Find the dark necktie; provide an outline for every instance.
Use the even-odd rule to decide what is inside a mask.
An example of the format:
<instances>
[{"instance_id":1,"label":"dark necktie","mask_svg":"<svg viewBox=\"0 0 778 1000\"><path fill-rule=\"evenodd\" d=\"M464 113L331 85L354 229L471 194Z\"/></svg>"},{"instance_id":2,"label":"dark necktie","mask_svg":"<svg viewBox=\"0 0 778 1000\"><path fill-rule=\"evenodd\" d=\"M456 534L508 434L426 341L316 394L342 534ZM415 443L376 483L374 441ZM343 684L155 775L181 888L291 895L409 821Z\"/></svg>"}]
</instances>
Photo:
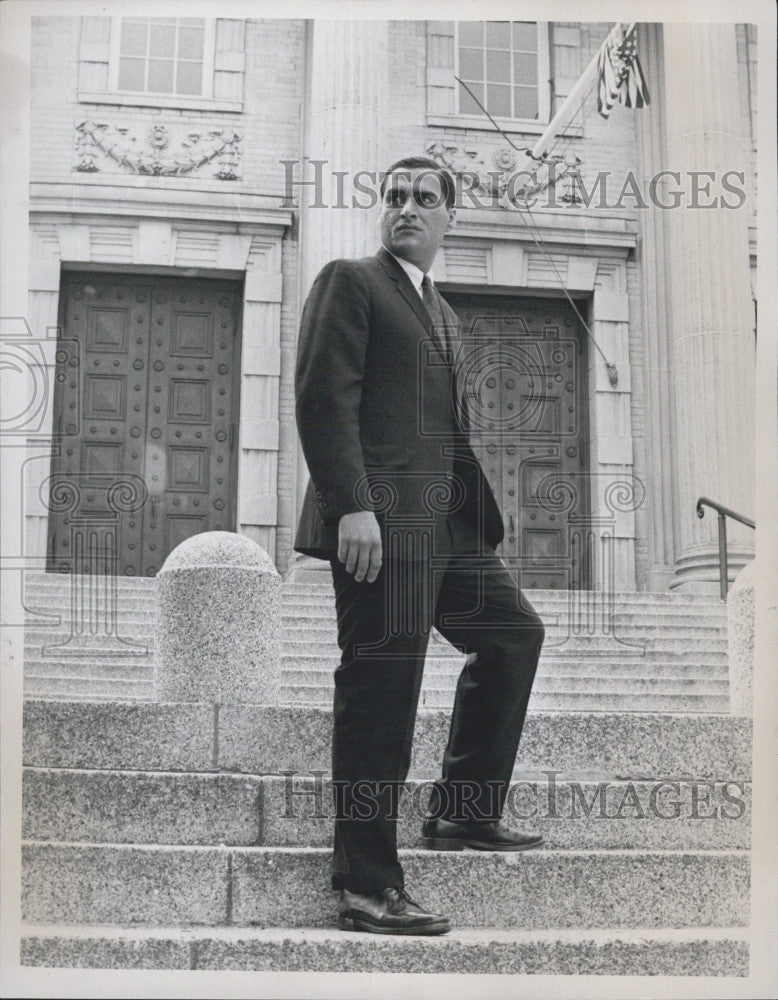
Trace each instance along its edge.
<instances>
[{"instance_id":1,"label":"dark necktie","mask_svg":"<svg viewBox=\"0 0 778 1000\"><path fill-rule=\"evenodd\" d=\"M447 359L454 369L452 386L457 419L461 429L467 433L469 429L469 418L466 405L460 391L461 387L456 373L455 358L449 353L451 346L449 342L449 329L444 318L439 295L428 275L425 275L421 285L424 304L432 320L433 328L433 337L443 356Z\"/></svg>"},{"instance_id":2,"label":"dark necktie","mask_svg":"<svg viewBox=\"0 0 778 1000\"><path fill-rule=\"evenodd\" d=\"M425 275L421 284L423 302L432 321L432 337L444 356L446 356L448 351L447 330L438 294L428 275Z\"/></svg>"}]
</instances>

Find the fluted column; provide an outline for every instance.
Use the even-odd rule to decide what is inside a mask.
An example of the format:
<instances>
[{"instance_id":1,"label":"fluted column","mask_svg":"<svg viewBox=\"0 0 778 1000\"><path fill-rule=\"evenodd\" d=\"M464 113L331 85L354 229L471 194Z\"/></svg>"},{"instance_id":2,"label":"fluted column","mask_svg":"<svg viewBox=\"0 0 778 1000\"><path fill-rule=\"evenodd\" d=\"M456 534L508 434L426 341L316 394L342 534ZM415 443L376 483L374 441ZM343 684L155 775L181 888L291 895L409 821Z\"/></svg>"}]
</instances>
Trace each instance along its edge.
<instances>
[{"instance_id":1,"label":"fluted column","mask_svg":"<svg viewBox=\"0 0 778 1000\"><path fill-rule=\"evenodd\" d=\"M301 225L300 234L302 280L301 293L304 300L317 273L330 259L362 257L375 252L378 246L377 208L352 207L353 175L360 171L378 172L385 167L385 139L387 134L389 30L387 21L332 20L316 19L312 24L310 99L307 114L305 160L302 166L301 179L312 180L319 168L322 182L319 200L313 187L301 187L299 196ZM302 451L298 448L296 512L299 516L308 477ZM369 197L356 191L357 200L367 204ZM310 161L327 161L316 169ZM337 171L347 171L345 178L338 180ZM325 206L317 208L317 199Z\"/></svg>"},{"instance_id":2,"label":"fluted column","mask_svg":"<svg viewBox=\"0 0 778 1000\"><path fill-rule=\"evenodd\" d=\"M747 178L745 142L741 134L735 25L670 23L663 25L666 141L666 168L680 172L688 197L680 207L666 210L666 275L672 306L669 336L671 435L674 474L672 511L673 515L675 576L669 586L697 592L716 591L718 576L717 523L711 511L701 521L695 514L696 499L703 494L751 517L754 511L754 418L755 352L750 286L748 234L750 200L737 209L690 207L691 171L713 172L708 193L701 189L698 202L705 205L722 192L721 177L728 171L741 170ZM753 553L753 533L735 523L728 522L730 570L733 577Z\"/></svg>"}]
</instances>

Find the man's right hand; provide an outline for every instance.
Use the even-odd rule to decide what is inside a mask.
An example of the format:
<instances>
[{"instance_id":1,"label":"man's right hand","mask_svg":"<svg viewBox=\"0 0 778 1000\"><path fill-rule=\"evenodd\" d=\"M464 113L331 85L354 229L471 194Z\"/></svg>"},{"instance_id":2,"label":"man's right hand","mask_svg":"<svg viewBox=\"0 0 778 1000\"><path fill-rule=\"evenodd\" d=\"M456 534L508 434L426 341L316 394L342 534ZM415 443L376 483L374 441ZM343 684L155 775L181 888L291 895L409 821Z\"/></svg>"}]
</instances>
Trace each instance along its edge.
<instances>
[{"instance_id":1,"label":"man's right hand","mask_svg":"<svg viewBox=\"0 0 778 1000\"><path fill-rule=\"evenodd\" d=\"M349 574L353 574L356 582L361 582L366 579L368 583L374 582L378 575L382 562L382 546L380 529L375 514L371 511L358 511L343 515L339 522L339 535L338 558Z\"/></svg>"}]
</instances>

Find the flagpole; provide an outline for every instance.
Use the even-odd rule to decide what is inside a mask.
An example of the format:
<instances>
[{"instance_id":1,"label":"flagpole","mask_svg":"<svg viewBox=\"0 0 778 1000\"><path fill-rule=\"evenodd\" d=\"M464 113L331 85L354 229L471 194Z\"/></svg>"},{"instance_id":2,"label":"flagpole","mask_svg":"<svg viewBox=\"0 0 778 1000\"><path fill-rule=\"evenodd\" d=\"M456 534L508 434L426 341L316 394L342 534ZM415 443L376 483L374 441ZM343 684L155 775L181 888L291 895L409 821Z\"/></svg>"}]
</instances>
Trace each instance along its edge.
<instances>
[{"instance_id":1,"label":"flagpole","mask_svg":"<svg viewBox=\"0 0 778 1000\"><path fill-rule=\"evenodd\" d=\"M557 133L569 120L577 109L578 104L590 87L597 74L600 50L599 49L559 108L533 147L527 154L534 159L542 158ZM634 27L634 22L629 24L624 34L628 35ZM608 37L621 23L619 22L609 33Z\"/></svg>"}]
</instances>

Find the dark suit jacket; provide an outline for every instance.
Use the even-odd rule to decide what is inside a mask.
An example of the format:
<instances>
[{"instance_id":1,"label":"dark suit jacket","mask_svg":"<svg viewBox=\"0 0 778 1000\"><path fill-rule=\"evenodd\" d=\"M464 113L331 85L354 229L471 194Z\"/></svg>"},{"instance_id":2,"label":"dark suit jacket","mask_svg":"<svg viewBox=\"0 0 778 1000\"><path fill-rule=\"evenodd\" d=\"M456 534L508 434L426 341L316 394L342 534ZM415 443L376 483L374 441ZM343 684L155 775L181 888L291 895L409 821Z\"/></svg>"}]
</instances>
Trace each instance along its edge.
<instances>
[{"instance_id":1,"label":"dark suit jacket","mask_svg":"<svg viewBox=\"0 0 778 1000\"><path fill-rule=\"evenodd\" d=\"M296 419L310 477L294 545L295 550L324 559L337 556L337 525L342 514L372 508L383 528L388 521L412 524L431 520L439 531L452 497L462 516L478 527L481 538L494 547L503 539L504 527L494 496L470 447L457 408L453 360L457 351L440 352L431 338L432 322L419 294L395 259L383 247L374 258L330 261L316 278L303 310L299 340L296 379ZM458 319L449 306L442 302L449 343L458 337Z\"/></svg>"}]
</instances>

